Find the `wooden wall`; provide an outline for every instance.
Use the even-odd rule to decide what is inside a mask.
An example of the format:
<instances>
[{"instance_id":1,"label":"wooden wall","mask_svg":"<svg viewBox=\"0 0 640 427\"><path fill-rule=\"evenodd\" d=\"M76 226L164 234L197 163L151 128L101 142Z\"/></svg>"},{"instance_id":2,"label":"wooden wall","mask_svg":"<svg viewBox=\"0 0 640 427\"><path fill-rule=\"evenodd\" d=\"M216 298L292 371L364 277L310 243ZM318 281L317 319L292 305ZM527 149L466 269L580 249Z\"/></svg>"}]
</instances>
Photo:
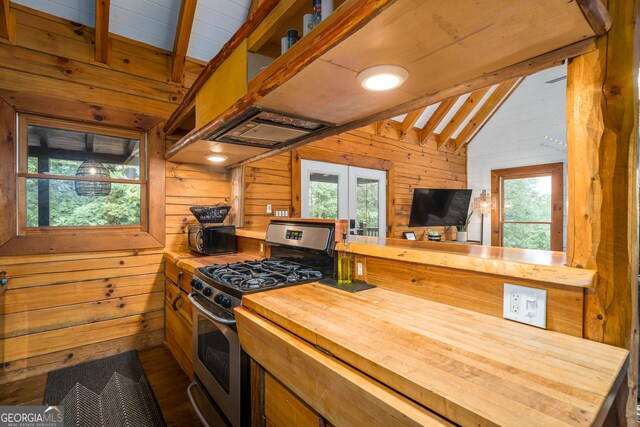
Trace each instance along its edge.
<instances>
[{"instance_id":1,"label":"wooden wall","mask_svg":"<svg viewBox=\"0 0 640 427\"><path fill-rule=\"evenodd\" d=\"M194 205L214 205L218 203L229 203L230 195L229 173L219 171L212 167L206 165L186 164L179 164L166 162L166 246L167 250L188 251L187 237L188 225L198 223L188 208Z\"/></svg>"},{"instance_id":2,"label":"wooden wall","mask_svg":"<svg viewBox=\"0 0 640 427\"><path fill-rule=\"evenodd\" d=\"M467 188L466 149L461 150L459 154L454 153L453 147L445 145L438 149L435 141L429 141L426 146L421 147L413 134L408 134L404 141L400 141L399 123L389 122L376 132L374 126L370 126L312 143L297 150L302 158L339 163L347 163L357 165L361 162L369 164L378 169L388 169L392 177L392 188L388 190L393 195L392 204L393 208L388 216L388 221L392 227L394 237L402 237L402 231L409 230L408 225L413 189L419 187ZM265 228L272 216L266 213L266 204L272 203L274 211L278 208L286 208L293 209L292 192L292 174L291 153L287 153L253 163L245 168L245 223L246 227Z\"/></svg>"},{"instance_id":3,"label":"wooden wall","mask_svg":"<svg viewBox=\"0 0 640 427\"><path fill-rule=\"evenodd\" d=\"M29 376L132 349L160 345L164 340L164 333L162 249L116 252L0 257L0 272L5 272L9 282L0 292L0 383L10 382ZM108 65L96 63L93 58L93 29L22 7L13 5L17 27L14 45L0 42L0 90L8 90L37 97L45 96L72 101L81 101L79 108L90 108L97 122L102 121L101 108L112 107L121 111L133 112L166 119L200 71L203 64L188 59L183 86L168 83L171 53L111 35L111 59ZM226 174L215 173L204 167L166 163L167 241L169 246L182 243L174 234L177 216L187 214L186 205L196 202L208 203L228 196L228 183L217 184Z\"/></svg>"}]
</instances>

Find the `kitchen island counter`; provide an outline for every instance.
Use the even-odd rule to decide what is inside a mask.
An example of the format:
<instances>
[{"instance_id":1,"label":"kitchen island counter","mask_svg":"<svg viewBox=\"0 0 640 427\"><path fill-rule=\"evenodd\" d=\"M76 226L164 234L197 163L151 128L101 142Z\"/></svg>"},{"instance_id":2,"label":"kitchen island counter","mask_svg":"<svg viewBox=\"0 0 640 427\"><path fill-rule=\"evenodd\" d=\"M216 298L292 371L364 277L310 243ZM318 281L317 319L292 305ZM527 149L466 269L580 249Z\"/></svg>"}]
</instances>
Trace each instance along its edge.
<instances>
[{"instance_id":1,"label":"kitchen island counter","mask_svg":"<svg viewBox=\"0 0 640 427\"><path fill-rule=\"evenodd\" d=\"M300 388L303 379L287 382L288 372L297 370L294 366L269 365L274 349L258 345L260 335L269 325L317 348L361 372L424 407L455 423L466 425L598 425L604 420L628 368L628 351L556 332L549 331L379 288L372 289L353 294L315 283L247 295L236 314L241 341L250 356L274 374L281 381L336 426L342 423L330 410L322 411L322 393L336 392L324 389L316 382L311 395Z\"/></svg>"}]
</instances>

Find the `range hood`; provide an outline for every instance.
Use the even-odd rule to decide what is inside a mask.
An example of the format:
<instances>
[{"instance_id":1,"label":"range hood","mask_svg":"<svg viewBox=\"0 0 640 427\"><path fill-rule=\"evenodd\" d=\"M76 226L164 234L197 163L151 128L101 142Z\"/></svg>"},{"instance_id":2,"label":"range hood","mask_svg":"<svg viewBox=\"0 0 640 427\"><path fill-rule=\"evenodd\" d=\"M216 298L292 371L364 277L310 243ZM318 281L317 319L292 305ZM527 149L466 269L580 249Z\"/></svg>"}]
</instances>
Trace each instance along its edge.
<instances>
[{"instance_id":1,"label":"range hood","mask_svg":"<svg viewBox=\"0 0 640 427\"><path fill-rule=\"evenodd\" d=\"M279 113L254 107L250 107L240 115L226 124L213 135L208 140L225 143L272 149L281 148L295 143L333 126L332 124Z\"/></svg>"}]
</instances>

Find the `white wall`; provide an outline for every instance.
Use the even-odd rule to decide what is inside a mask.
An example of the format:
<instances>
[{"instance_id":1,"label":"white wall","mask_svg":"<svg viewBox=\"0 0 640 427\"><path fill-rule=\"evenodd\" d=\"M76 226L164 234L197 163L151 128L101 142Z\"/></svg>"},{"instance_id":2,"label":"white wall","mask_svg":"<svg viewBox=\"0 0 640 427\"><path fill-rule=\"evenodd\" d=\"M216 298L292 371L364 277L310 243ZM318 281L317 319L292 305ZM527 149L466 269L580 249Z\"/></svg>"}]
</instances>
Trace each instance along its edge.
<instances>
[{"instance_id":1,"label":"white wall","mask_svg":"<svg viewBox=\"0 0 640 427\"><path fill-rule=\"evenodd\" d=\"M567 206L566 199L566 165L567 161L566 140L566 80L561 80L555 83L545 83L551 80L566 76L566 66L560 66L528 76L471 142L468 148L468 188L473 189L473 197L477 197L483 189L490 193L491 187L491 170L558 162L564 162L564 243L562 247L566 247L566 220ZM480 240L480 215L474 214L469 229L469 240ZM484 224L484 244L491 244L491 215L485 215ZM559 145L555 140L561 141L564 145Z\"/></svg>"}]
</instances>

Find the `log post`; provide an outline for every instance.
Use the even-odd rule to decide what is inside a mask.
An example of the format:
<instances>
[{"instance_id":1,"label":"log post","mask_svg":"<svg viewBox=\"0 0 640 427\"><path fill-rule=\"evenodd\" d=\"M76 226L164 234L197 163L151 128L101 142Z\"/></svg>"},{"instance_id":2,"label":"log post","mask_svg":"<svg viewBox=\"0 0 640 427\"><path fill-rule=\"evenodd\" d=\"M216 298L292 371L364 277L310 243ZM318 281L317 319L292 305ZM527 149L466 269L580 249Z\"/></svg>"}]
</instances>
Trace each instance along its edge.
<instances>
[{"instance_id":1,"label":"log post","mask_svg":"<svg viewBox=\"0 0 640 427\"><path fill-rule=\"evenodd\" d=\"M230 173L231 189L231 224L239 228L244 226L245 179L245 166L240 166L231 169Z\"/></svg>"},{"instance_id":2,"label":"log post","mask_svg":"<svg viewBox=\"0 0 640 427\"><path fill-rule=\"evenodd\" d=\"M639 37L638 24L639 2L635 0L608 0L608 9L612 19L611 30L598 40L596 50L573 59L568 63L567 93L568 188L569 206L567 244L567 258L570 266L597 269L597 287L586 292L583 333L585 338L628 349L631 353L628 383L622 386L615 409L616 422L620 425L636 425L636 413L638 350L638 213L637 197L638 137L638 97Z\"/></svg>"}]
</instances>

